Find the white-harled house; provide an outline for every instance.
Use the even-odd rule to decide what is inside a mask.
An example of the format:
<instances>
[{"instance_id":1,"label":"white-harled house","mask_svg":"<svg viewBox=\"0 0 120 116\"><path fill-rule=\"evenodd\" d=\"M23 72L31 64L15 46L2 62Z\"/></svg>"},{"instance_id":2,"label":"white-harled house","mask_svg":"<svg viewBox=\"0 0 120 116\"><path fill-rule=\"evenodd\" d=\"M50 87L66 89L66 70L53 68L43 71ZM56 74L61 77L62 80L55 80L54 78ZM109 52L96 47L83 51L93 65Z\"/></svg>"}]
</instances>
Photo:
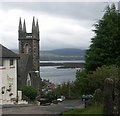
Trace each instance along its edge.
<instances>
[{"instance_id":1,"label":"white-harled house","mask_svg":"<svg viewBox=\"0 0 120 116\"><path fill-rule=\"evenodd\" d=\"M19 56L10 50L0 44L0 104L9 104L14 102L17 97L17 62L19 58Z\"/></svg>"}]
</instances>

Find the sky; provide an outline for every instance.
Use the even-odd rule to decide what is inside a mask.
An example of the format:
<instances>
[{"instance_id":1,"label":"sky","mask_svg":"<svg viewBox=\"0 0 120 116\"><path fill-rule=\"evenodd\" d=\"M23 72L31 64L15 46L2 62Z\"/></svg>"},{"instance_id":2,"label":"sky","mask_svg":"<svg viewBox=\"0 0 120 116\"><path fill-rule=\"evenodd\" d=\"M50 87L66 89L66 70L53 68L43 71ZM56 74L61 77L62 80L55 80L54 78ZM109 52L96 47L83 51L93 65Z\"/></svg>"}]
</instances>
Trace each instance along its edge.
<instances>
[{"instance_id":1,"label":"sky","mask_svg":"<svg viewBox=\"0 0 120 116\"><path fill-rule=\"evenodd\" d=\"M60 2L50 1L38 2L38 0L30 1L24 0L24 2L17 2L10 0L11 1L4 0L4 2L0 2L0 43L10 49L18 49L18 30L19 18L21 17L22 21L22 23L25 18L26 24L27 32L30 33L32 28L32 25L33 15L37 21L37 18L39 22L40 36L40 49L43 50L48 50L66 48L72 48L85 49L89 48L89 47L91 43L91 38L95 36L94 32L92 31L94 28L94 24L98 22L98 21L103 15L105 11L106 6L114 2L111 0L107 1L101 0L101 2L98 0L90 2L89 0L85 1L81 1L75 0L74 2L71 0L66 0L66 2ZM117 5L118 0L113 0L115 1Z\"/></svg>"}]
</instances>

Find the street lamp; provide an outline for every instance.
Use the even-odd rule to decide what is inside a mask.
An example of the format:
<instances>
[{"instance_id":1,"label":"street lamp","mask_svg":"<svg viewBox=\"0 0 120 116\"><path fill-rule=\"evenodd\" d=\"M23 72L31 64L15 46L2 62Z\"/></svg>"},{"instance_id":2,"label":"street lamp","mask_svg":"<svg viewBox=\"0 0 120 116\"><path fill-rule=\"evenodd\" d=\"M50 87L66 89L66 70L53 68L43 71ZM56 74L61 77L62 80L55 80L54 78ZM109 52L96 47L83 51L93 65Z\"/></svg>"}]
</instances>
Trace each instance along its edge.
<instances>
[{"instance_id":1,"label":"street lamp","mask_svg":"<svg viewBox=\"0 0 120 116\"><path fill-rule=\"evenodd\" d=\"M36 71L30 71L27 73L36 73L38 77L39 75L39 71L38 70Z\"/></svg>"},{"instance_id":2,"label":"street lamp","mask_svg":"<svg viewBox=\"0 0 120 116\"><path fill-rule=\"evenodd\" d=\"M34 73L39 73L39 71L29 71L29 73L36 72Z\"/></svg>"},{"instance_id":3,"label":"street lamp","mask_svg":"<svg viewBox=\"0 0 120 116\"><path fill-rule=\"evenodd\" d=\"M31 71L28 72L27 82L29 84L30 83L30 85L34 85L35 88L38 89L39 92L42 90L40 89L41 88L40 86L42 85L40 84L41 83L40 72L39 70ZM35 79L33 80L33 78ZM33 82L34 84L32 84ZM32 74L32 73L34 73ZM34 77L35 77L35 78Z\"/></svg>"},{"instance_id":4,"label":"street lamp","mask_svg":"<svg viewBox=\"0 0 120 116\"><path fill-rule=\"evenodd\" d=\"M31 86L31 77L32 79L31 74L32 73L36 73L38 78L39 76L39 71L30 71L28 72L27 81L27 85ZM35 75L35 77L36 77L36 76Z\"/></svg>"}]
</instances>

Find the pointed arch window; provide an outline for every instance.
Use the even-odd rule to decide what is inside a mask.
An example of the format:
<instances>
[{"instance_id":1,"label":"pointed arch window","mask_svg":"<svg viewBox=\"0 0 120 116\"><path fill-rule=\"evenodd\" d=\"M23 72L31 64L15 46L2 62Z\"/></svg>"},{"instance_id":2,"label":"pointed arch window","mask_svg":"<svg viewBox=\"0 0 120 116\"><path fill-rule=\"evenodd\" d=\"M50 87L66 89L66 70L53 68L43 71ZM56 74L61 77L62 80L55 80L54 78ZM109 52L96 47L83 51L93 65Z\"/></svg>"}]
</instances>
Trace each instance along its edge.
<instances>
[{"instance_id":1,"label":"pointed arch window","mask_svg":"<svg viewBox=\"0 0 120 116\"><path fill-rule=\"evenodd\" d=\"M31 81L30 74L28 72L27 81L27 86L31 86Z\"/></svg>"},{"instance_id":2,"label":"pointed arch window","mask_svg":"<svg viewBox=\"0 0 120 116\"><path fill-rule=\"evenodd\" d=\"M25 44L24 49L24 53L28 54L29 52L30 46L27 42L27 44Z\"/></svg>"}]
</instances>

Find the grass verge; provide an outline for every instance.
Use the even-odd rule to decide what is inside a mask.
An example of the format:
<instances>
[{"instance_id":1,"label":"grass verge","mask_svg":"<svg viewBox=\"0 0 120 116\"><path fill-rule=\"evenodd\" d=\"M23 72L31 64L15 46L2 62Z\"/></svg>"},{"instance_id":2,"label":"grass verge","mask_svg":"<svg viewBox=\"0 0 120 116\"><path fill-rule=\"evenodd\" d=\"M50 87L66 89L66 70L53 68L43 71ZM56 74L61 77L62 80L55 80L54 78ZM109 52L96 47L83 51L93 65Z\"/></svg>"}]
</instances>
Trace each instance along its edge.
<instances>
[{"instance_id":1,"label":"grass verge","mask_svg":"<svg viewBox=\"0 0 120 116\"><path fill-rule=\"evenodd\" d=\"M88 115L86 114L93 115L98 115L103 116L103 105L96 105L98 106L95 105L90 107L89 107L85 109L74 109L69 111L62 114L62 116L71 116L76 115L80 116L84 114Z\"/></svg>"}]
</instances>

